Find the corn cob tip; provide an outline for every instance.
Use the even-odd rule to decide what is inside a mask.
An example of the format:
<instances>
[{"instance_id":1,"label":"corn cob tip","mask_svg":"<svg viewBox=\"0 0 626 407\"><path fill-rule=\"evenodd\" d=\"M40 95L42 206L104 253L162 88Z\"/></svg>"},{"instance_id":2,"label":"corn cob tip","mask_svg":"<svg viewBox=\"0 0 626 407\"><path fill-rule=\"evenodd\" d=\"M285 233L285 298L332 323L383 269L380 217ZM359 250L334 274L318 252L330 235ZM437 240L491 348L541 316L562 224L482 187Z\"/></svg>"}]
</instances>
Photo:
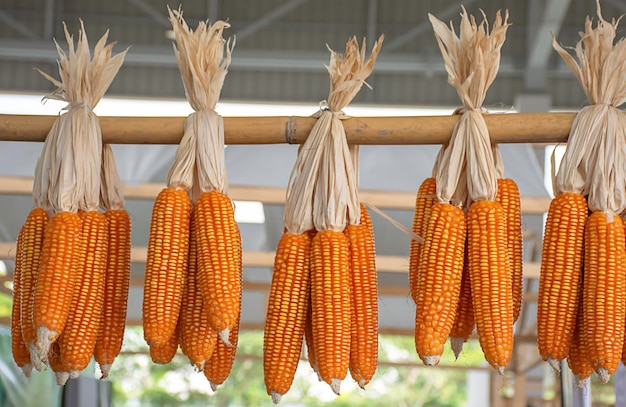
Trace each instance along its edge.
<instances>
[{"instance_id":1,"label":"corn cob tip","mask_svg":"<svg viewBox=\"0 0 626 407\"><path fill-rule=\"evenodd\" d=\"M62 386L64 386L68 380L70 375L69 376L69 372L55 372L56 380L57 385Z\"/></svg>"},{"instance_id":2,"label":"corn cob tip","mask_svg":"<svg viewBox=\"0 0 626 407\"><path fill-rule=\"evenodd\" d=\"M22 371L25 377L30 378L32 373L33 365L30 363L25 363L21 368Z\"/></svg>"},{"instance_id":3,"label":"corn cob tip","mask_svg":"<svg viewBox=\"0 0 626 407\"><path fill-rule=\"evenodd\" d=\"M331 380L330 386L332 390L336 395L340 395L340 393L341 379L333 378Z\"/></svg>"},{"instance_id":4,"label":"corn cob tip","mask_svg":"<svg viewBox=\"0 0 626 407\"><path fill-rule=\"evenodd\" d=\"M190 359L190 364L193 366L195 371L198 372L203 372L206 362L206 360L196 363L193 363Z\"/></svg>"},{"instance_id":5,"label":"corn cob tip","mask_svg":"<svg viewBox=\"0 0 626 407\"><path fill-rule=\"evenodd\" d=\"M364 380L366 379L362 379L358 381L358 384L361 389L365 390L365 387L368 382L368 381Z\"/></svg>"},{"instance_id":6,"label":"corn cob tip","mask_svg":"<svg viewBox=\"0 0 626 407\"><path fill-rule=\"evenodd\" d=\"M50 347L54 341L59 335L59 333L55 331L52 331L45 326L42 326L37 329L37 343L34 345L39 353L38 359L45 364L48 364L48 354Z\"/></svg>"},{"instance_id":7,"label":"corn cob tip","mask_svg":"<svg viewBox=\"0 0 626 407\"><path fill-rule=\"evenodd\" d=\"M585 377L584 379L579 377L580 376L576 376L576 386L581 389L587 389L588 385L587 379Z\"/></svg>"},{"instance_id":8,"label":"corn cob tip","mask_svg":"<svg viewBox=\"0 0 626 407\"><path fill-rule=\"evenodd\" d=\"M75 379L79 377L81 372L80 370L70 370L69 374L71 379Z\"/></svg>"},{"instance_id":9,"label":"corn cob tip","mask_svg":"<svg viewBox=\"0 0 626 407\"><path fill-rule=\"evenodd\" d=\"M103 380L107 378L111 367L111 364L102 364L104 365L100 365L100 367L101 375L100 380Z\"/></svg>"},{"instance_id":10,"label":"corn cob tip","mask_svg":"<svg viewBox=\"0 0 626 407\"><path fill-rule=\"evenodd\" d=\"M30 357L32 365L37 371L41 371L43 366L42 367L42 363L40 349L37 348L33 341L29 344L29 349Z\"/></svg>"},{"instance_id":11,"label":"corn cob tip","mask_svg":"<svg viewBox=\"0 0 626 407\"><path fill-rule=\"evenodd\" d=\"M561 361L550 357L548 357L547 360L549 364L557 374L561 372Z\"/></svg>"},{"instance_id":12,"label":"corn cob tip","mask_svg":"<svg viewBox=\"0 0 626 407\"><path fill-rule=\"evenodd\" d=\"M498 365L497 370L500 375L504 375L505 370L505 366L499 366Z\"/></svg>"},{"instance_id":13,"label":"corn cob tip","mask_svg":"<svg viewBox=\"0 0 626 407\"><path fill-rule=\"evenodd\" d=\"M222 341L223 343L229 347L231 347L233 346L230 341L229 338L230 332L230 328L226 328L218 333L219 337Z\"/></svg>"},{"instance_id":14,"label":"corn cob tip","mask_svg":"<svg viewBox=\"0 0 626 407\"><path fill-rule=\"evenodd\" d=\"M459 355L462 351L465 340L463 337L451 337L450 340L451 348L455 356L455 360L458 360Z\"/></svg>"},{"instance_id":15,"label":"corn cob tip","mask_svg":"<svg viewBox=\"0 0 626 407\"><path fill-rule=\"evenodd\" d=\"M437 366L440 360L440 355L434 355L432 356L425 356L424 359L424 364L426 364L428 366Z\"/></svg>"},{"instance_id":16,"label":"corn cob tip","mask_svg":"<svg viewBox=\"0 0 626 407\"><path fill-rule=\"evenodd\" d=\"M283 395L275 391L272 391L271 394L272 401L275 405L276 404L280 403L282 396Z\"/></svg>"},{"instance_id":17,"label":"corn cob tip","mask_svg":"<svg viewBox=\"0 0 626 407\"><path fill-rule=\"evenodd\" d=\"M219 385L213 382L210 382L210 387L213 392L216 392L218 388Z\"/></svg>"},{"instance_id":18,"label":"corn cob tip","mask_svg":"<svg viewBox=\"0 0 626 407\"><path fill-rule=\"evenodd\" d=\"M610 378L610 375L608 371L604 368L599 368L596 372L600 378L602 384L607 384Z\"/></svg>"}]
</instances>

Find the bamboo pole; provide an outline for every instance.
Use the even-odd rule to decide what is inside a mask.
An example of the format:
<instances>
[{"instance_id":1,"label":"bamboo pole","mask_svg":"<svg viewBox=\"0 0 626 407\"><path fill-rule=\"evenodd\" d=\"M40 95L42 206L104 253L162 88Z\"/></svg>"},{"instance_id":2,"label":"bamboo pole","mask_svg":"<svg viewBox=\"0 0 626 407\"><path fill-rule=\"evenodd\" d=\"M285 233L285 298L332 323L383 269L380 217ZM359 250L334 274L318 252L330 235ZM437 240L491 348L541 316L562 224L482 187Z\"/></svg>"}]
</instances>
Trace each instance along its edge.
<instances>
[{"instance_id":1,"label":"bamboo pole","mask_svg":"<svg viewBox=\"0 0 626 407\"><path fill-rule=\"evenodd\" d=\"M442 144L448 141L459 116L448 116L378 117L354 117L343 121L349 143L368 145ZM516 113L514 114L486 114L485 119L490 132L491 140L495 143L557 143L566 141L575 113ZM225 144L302 144L307 137L316 120L310 117L278 116L274 117L224 117ZM185 118L181 117L100 117L103 139L104 143L117 144L177 144L182 136ZM0 141L25 141L40 142L44 140L56 116L0 115Z\"/></svg>"}]
</instances>

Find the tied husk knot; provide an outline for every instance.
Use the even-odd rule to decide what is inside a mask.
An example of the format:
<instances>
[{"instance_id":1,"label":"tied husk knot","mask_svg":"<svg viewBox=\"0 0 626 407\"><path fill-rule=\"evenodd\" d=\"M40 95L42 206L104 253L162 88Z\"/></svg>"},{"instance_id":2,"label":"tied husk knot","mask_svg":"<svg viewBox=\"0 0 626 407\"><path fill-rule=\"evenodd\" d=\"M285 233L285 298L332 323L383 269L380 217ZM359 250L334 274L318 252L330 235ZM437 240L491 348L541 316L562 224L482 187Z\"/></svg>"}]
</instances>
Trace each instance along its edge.
<instances>
[{"instance_id":1,"label":"tied husk knot","mask_svg":"<svg viewBox=\"0 0 626 407\"><path fill-rule=\"evenodd\" d=\"M448 26L431 14L429 16L438 45L441 51L448 76L448 83L454 87L462 102L462 106L453 113L462 115L455 126L449 145L442 147L433 172L436 179L438 200L442 202L468 206L469 202L481 200L494 200L497 193L497 178L501 170L495 162L501 162L500 153L496 146L492 146L483 114L487 112L482 106L489 87L496 78L501 58L501 49L505 40L508 27L508 11L503 15L498 11L490 31L486 16L479 23L462 8L461 19L458 35L452 23Z\"/></svg>"}]
</instances>

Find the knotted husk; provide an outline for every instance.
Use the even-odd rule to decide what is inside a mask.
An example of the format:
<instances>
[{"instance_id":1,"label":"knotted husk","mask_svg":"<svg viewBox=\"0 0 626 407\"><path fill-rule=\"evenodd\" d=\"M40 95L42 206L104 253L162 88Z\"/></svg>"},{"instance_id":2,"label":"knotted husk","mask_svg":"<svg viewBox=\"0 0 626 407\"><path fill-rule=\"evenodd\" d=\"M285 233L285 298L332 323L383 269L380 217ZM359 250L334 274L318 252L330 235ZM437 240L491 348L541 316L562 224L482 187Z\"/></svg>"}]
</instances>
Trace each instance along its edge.
<instances>
[{"instance_id":1,"label":"knotted husk","mask_svg":"<svg viewBox=\"0 0 626 407\"><path fill-rule=\"evenodd\" d=\"M124 209L124 203L123 186L119 174L113 150L109 144L104 144L102 150L102 164L101 179L100 200L101 208L106 211L113 210L120 210Z\"/></svg>"},{"instance_id":2,"label":"knotted husk","mask_svg":"<svg viewBox=\"0 0 626 407\"><path fill-rule=\"evenodd\" d=\"M602 211L609 215L606 219L613 219L611 215L623 213L626 208L626 176L624 164L626 160L626 119L622 111L617 108L626 101L626 42L623 38L615 42L619 20L606 21L602 16L599 1L597 6L598 20L595 29L591 19L587 16L584 31L574 50L576 58L560 45L553 34L553 46L580 82L591 105L582 108L573 121L566 149L554 185L555 194L570 192L588 195L589 210Z\"/></svg>"},{"instance_id":3,"label":"knotted husk","mask_svg":"<svg viewBox=\"0 0 626 407\"><path fill-rule=\"evenodd\" d=\"M353 161L354 154L358 154L358 150L349 150L345 135L345 130L341 121L347 117L342 111L356 95L373 69L377 57L381 49L384 36L382 35L374 45L369 58L365 60L366 44L364 40L360 48L355 36L347 42L345 55L341 55L329 49L331 53L330 65L326 66L330 76L330 92L327 105L314 116L318 118L307 139L300 149L289 180L284 219L286 229L289 233L302 234L311 229L342 231L348 223L355 224L360 223L360 208L357 187L358 182Z\"/></svg>"},{"instance_id":4,"label":"knotted husk","mask_svg":"<svg viewBox=\"0 0 626 407\"><path fill-rule=\"evenodd\" d=\"M464 106L455 112L462 115L454 128L450 143L444 151L436 171L437 195L440 202L460 202L486 200L494 200L497 193L497 172L488 129L484 120L482 105L489 87L497 75L500 59L500 51L505 39L508 26L508 11L503 19L498 11L490 33L486 18L479 24L463 7L459 36L452 25L448 26L429 13L429 18L433 26L436 39L443 56L449 83L455 88ZM466 178L467 194L463 191L465 186L462 178Z\"/></svg>"},{"instance_id":5,"label":"knotted husk","mask_svg":"<svg viewBox=\"0 0 626 407\"><path fill-rule=\"evenodd\" d=\"M179 188L189 191L194 202L201 193L216 190L227 195L227 181L224 150L224 133L223 118L215 111L231 59L234 42L223 40L223 30L231 26L225 21L217 21L213 24L201 21L196 29L192 30L183 19L182 10L168 10L176 40L174 50L185 89L187 99L194 111L186 120L183 137L180 143L166 181L170 188Z\"/></svg>"}]
</instances>

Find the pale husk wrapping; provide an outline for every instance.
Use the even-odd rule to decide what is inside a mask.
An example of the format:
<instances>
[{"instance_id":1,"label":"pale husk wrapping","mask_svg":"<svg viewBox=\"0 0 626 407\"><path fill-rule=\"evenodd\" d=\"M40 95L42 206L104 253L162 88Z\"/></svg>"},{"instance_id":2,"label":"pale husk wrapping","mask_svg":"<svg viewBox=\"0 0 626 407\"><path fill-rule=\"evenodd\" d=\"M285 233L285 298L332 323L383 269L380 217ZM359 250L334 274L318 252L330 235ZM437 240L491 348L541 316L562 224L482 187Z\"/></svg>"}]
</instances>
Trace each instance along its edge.
<instances>
[{"instance_id":1,"label":"pale husk wrapping","mask_svg":"<svg viewBox=\"0 0 626 407\"><path fill-rule=\"evenodd\" d=\"M231 26L223 21L217 21L212 25L202 20L194 31L185 22L180 10L169 10L169 17L176 39L174 50L185 89L186 96L194 111L185 122L184 135L177 151L167 179L168 186L172 188L181 188L191 192L194 198L204 192L215 190L227 194L227 181L224 150L224 134L223 119L215 111L231 59L234 42L226 42L223 37L223 30Z\"/></svg>"},{"instance_id":2,"label":"pale husk wrapping","mask_svg":"<svg viewBox=\"0 0 626 407\"><path fill-rule=\"evenodd\" d=\"M369 58L365 59L366 49L365 40L360 47L355 37L348 41L345 54L341 55L329 49L331 53L330 65L326 66L330 76L330 91L327 106L315 115L318 119L305 142L300 149L289 180L284 219L287 232L301 234L312 229L342 231L348 223L355 224L360 223L360 208L358 194L358 149L348 147L342 122L347 117L342 111L356 95L372 71L384 39L382 35L374 45Z\"/></svg>"},{"instance_id":3,"label":"pale husk wrapping","mask_svg":"<svg viewBox=\"0 0 626 407\"><path fill-rule=\"evenodd\" d=\"M54 213L64 211L97 210L99 206L101 160L102 152L102 140L100 127L97 117L92 110L104 95L122 64L126 51L111 57L114 43L106 44L108 32L104 34L96 44L92 59L82 20L76 47L66 27L64 29L69 48L67 55L55 41L59 57L58 63L59 67L60 82L44 72L38 71L58 88L46 98L67 101L66 112L57 118L46 139L42 154L37 164L34 189L40 197L35 199L43 205L41 196L46 193L49 204L49 212Z\"/></svg>"},{"instance_id":4,"label":"pale husk wrapping","mask_svg":"<svg viewBox=\"0 0 626 407\"><path fill-rule=\"evenodd\" d=\"M106 211L111 210L120 210L124 209L124 203L123 186L119 174L113 150L109 144L104 144L102 150L102 162L100 198L101 208Z\"/></svg>"},{"instance_id":5,"label":"pale husk wrapping","mask_svg":"<svg viewBox=\"0 0 626 407\"><path fill-rule=\"evenodd\" d=\"M587 195L589 208L593 211L604 211L607 215L620 214L626 209L626 119L622 111L616 108L626 102L626 42L623 38L615 42L619 20L606 21L602 16L599 1L597 5L598 20L595 28L591 19L587 17L584 31L574 50L576 58L560 45L553 36L553 46L580 82L591 104L581 109L575 118L571 129L566 150L554 183L555 194L569 192Z\"/></svg>"},{"instance_id":6,"label":"pale husk wrapping","mask_svg":"<svg viewBox=\"0 0 626 407\"><path fill-rule=\"evenodd\" d=\"M467 201L494 200L497 193L497 171L488 130L483 115L484 111L482 105L489 87L495 79L499 68L501 48L505 40L508 27L508 13L503 17L498 11L491 32L485 17L479 24L463 7L459 36L451 23L449 28L434 16L429 14L437 42L441 51L448 74L448 82L456 89L464 107L456 110L461 116L454 129L449 145L444 151L436 171L437 195L440 202L462 203ZM467 190L464 194L465 183Z\"/></svg>"}]
</instances>

